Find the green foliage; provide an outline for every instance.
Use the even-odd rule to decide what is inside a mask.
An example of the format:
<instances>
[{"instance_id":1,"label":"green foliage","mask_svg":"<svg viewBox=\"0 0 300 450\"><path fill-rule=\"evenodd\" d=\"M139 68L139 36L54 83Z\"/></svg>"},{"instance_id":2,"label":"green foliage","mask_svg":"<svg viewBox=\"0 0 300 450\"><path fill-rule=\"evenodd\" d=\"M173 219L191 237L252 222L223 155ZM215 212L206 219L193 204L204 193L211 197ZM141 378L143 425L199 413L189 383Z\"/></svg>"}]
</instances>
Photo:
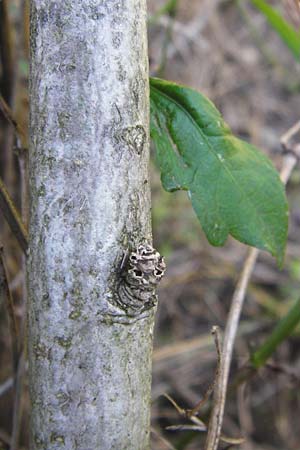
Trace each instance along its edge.
<instances>
[{"instance_id":1,"label":"green foliage","mask_svg":"<svg viewBox=\"0 0 300 450\"><path fill-rule=\"evenodd\" d=\"M300 321L300 300L297 300L285 316L280 321L276 326L273 331L268 337L262 346L252 355L251 359L252 365L256 368L258 368L265 364L268 358L272 356L272 355L276 349L284 340L290 336Z\"/></svg>"},{"instance_id":2,"label":"green foliage","mask_svg":"<svg viewBox=\"0 0 300 450\"><path fill-rule=\"evenodd\" d=\"M212 245L219 246L224 244L229 234L241 242L266 250L276 257L279 263L282 263L287 235L288 209L283 186L276 171L268 158L253 146L235 137L214 105L201 94L189 88L158 79L150 79L151 116L151 136L157 148L157 156L161 171L162 184L167 191L184 190L188 191L192 204L208 240Z\"/></svg>"},{"instance_id":3,"label":"green foliage","mask_svg":"<svg viewBox=\"0 0 300 450\"><path fill-rule=\"evenodd\" d=\"M279 12L263 0L251 0L254 6L261 11L266 18L270 24L290 50L293 54L296 60L300 61L300 29L298 32L286 21L284 19Z\"/></svg>"}]
</instances>

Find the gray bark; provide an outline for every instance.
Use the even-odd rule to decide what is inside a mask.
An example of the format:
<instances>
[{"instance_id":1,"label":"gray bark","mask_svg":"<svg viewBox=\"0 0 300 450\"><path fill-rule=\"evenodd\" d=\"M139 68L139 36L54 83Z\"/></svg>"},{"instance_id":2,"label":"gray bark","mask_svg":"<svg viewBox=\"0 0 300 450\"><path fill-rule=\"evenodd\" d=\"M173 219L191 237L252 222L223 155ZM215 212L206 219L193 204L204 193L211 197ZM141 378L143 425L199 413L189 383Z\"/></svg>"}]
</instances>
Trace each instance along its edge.
<instances>
[{"instance_id":1,"label":"gray bark","mask_svg":"<svg viewBox=\"0 0 300 450\"><path fill-rule=\"evenodd\" d=\"M32 442L29 449L142 450L149 448L149 423L152 337L156 297L143 308L134 303L145 302L144 297L132 299L133 308L126 308L126 300L120 299L120 265L125 251L132 251L141 243L151 242L149 185L148 180L149 137L148 122L148 77L146 27L146 0L31 0L31 112L30 187L31 192L30 247L28 268L29 306L29 346Z\"/></svg>"}]
</instances>

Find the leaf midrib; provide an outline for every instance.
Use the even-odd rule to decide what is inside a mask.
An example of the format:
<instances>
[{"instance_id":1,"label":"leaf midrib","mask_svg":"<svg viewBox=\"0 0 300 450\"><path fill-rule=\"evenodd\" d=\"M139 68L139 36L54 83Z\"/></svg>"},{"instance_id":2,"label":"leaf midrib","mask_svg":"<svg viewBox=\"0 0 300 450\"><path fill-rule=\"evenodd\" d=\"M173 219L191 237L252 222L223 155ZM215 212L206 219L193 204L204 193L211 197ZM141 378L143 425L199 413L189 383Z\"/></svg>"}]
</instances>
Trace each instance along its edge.
<instances>
[{"instance_id":1,"label":"leaf midrib","mask_svg":"<svg viewBox=\"0 0 300 450\"><path fill-rule=\"evenodd\" d=\"M237 181L233 176L228 168L224 162L220 161L215 151L209 141L207 136L205 135L195 119L178 101L173 99L171 96L160 90L156 86L151 85L151 89L153 89L161 95L178 106L178 107L183 113L189 117L198 130L203 139L206 143L211 153L215 158L218 162L221 167L224 168L229 177L234 185L236 185L238 189L242 194L244 198L254 212L256 217L262 225L264 232L267 231L264 222L261 217L258 213L256 209L251 200L250 201L244 190L240 188L240 186ZM272 244L268 249L273 252ZM227 133L229 136L233 136L231 131ZM270 241L266 239L265 240L270 246ZM222 136L213 136L217 138L222 138ZM194 176L199 169L197 168ZM269 233L272 234L274 238L273 233Z\"/></svg>"}]
</instances>

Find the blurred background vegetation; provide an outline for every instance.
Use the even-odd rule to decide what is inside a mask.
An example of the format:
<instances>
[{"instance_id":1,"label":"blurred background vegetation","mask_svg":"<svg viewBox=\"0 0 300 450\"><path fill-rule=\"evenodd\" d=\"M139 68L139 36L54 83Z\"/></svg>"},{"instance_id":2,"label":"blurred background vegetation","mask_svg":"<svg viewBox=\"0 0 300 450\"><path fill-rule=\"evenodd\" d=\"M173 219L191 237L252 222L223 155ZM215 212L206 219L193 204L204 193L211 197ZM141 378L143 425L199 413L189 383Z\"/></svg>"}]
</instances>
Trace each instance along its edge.
<instances>
[{"instance_id":1,"label":"blurred background vegetation","mask_svg":"<svg viewBox=\"0 0 300 450\"><path fill-rule=\"evenodd\" d=\"M236 135L255 144L270 156L277 168L281 167L282 156L280 137L300 119L300 64L260 11L254 8L251 0L148 0L149 52L150 74L186 84L199 90L212 99ZM153 151L151 160L153 232L155 245L167 260L168 270L160 288L160 299L155 334L152 418L152 446L153 450L176 449L194 450L203 448L204 432L166 428L187 423L163 395L167 393L183 408L192 408L201 398L213 380L217 357L210 331L213 324L224 328L233 291L247 250L245 246L230 238L223 248L213 248L208 244L184 191L170 194L162 189ZM296 327L291 336L282 343L265 366L243 384L232 386L227 399L223 433L233 437L245 436L245 443L235 447L245 450L300 450L300 328ZM27 0L1 0L0 5L0 96L12 113L15 123L11 123L3 105L0 109L0 176L22 215L24 223L28 223L28 200L27 185L29 38L28 25L29 9ZM237 377L249 359L249 354L261 344L300 296L300 173L298 164L287 187L290 210L289 237L284 268L279 271L274 260L264 252L260 254L248 291L236 345L231 374L231 381ZM19 370L12 353L13 341L5 291L5 273L8 280L19 330L22 336L26 306L26 290L24 282L24 259L18 243L10 231L1 213L1 241L5 271L0 268L0 449L8 449L12 438L20 443L18 448L28 450L28 422L29 408L25 361ZM269 2L296 31L300 29L300 16L296 0ZM200 411L200 418L207 422L211 405L208 401ZM13 377L16 370L20 376L19 391L15 396ZM229 448L227 443L220 448Z\"/></svg>"}]
</instances>

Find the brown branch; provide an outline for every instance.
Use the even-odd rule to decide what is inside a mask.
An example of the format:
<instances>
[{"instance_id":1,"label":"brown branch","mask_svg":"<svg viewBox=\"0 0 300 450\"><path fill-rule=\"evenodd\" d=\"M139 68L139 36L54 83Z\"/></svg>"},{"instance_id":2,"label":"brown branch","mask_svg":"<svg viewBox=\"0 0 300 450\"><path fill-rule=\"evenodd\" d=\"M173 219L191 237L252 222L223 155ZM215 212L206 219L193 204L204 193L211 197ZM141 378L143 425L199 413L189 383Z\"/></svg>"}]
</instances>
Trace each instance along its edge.
<instances>
[{"instance_id":1,"label":"brown branch","mask_svg":"<svg viewBox=\"0 0 300 450\"><path fill-rule=\"evenodd\" d=\"M205 423L197 416L200 410L208 400L210 396L214 389L215 384L218 378L222 355L221 350L221 336L220 331L218 326L214 326L211 331L212 335L214 336L215 344L217 352L217 366L213 382L210 385L202 399L191 409L186 409L182 408L178 405L174 399L167 394L164 394L164 397L166 397L178 412L180 416L191 421L194 425L186 424L181 424L177 425L169 426L165 429L175 431L186 430L190 430L202 432L207 431L207 427ZM238 445L244 442L244 438L232 438L224 435L220 435L220 439L224 442L229 443L232 445Z\"/></svg>"},{"instance_id":2,"label":"brown branch","mask_svg":"<svg viewBox=\"0 0 300 450\"><path fill-rule=\"evenodd\" d=\"M205 450L217 450L221 434L229 375L230 368L236 334L248 284L252 274L259 252L257 249L251 249L245 261L241 275L233 295L231 306L225 330L222 355L219 373L214 394L214 402L209 424L208 432L205 446ZM293 145L289 144L291 139L300 129L300 121L284 134L281 139L284 150L289 152L284 156L281 174L281 180L286 184L299 157L298 151L300 150L299 144Z\"/></svg>"},{"instance_id":3,"label":"brown branch","mask_svg":"<svg viewBox=\"0 0 300 450\"><path fill-rule=\"evenodd\" d=\"M12 296L9 287L7 273L3 253L3 249L4 248L0 247L0 290L4 297L4 301L6 305L7 310L9 319L9 327L10 331L12 348L13 364L13 371L16 372L18 363L18 327L16 318L14 310L14 304Z\"/></svg>"},{"instance_id":4,"label":"brown branch","mask_svg":"<svg viewBox=\"0 0 300 450\"><path fill-rule=\"evenodd\" d=\"M2 69L1 89L6 99L9 103L13 94L13 82L15 75L15 62L14 49L12 28L9 17L8 10L8 4L7 0L2 0L0 3L0 54L2 65L3 71Z\"/></svg>"},{"instance_id":5,"label":"brown branch","mask_svg":"<svg viewBox=\"0 0 300 450\"><path fill-rule=\"evenodd\" d=\"M290 142L293 137L300 131L300 120L294 124L288 131L281 136L280 140L281 144L284 148L291 149L291 145Z\"/></svg>"},{"instance_id":6,"label":"brown branch","mask_svg":"<svg viewBox=\"0 0 300 450\"><path fill-rule=\"evenodd\" d=\"M18 448L20 434L23 409L22 406L22 396L24 383L25 365L25 353L23 348L20 354L16 376L15 385L15 392L13 414L13 421L11 441L10 446L10 450L17 450Z\"/></svg>"},{"instance_id":7,"label":"brown branch","mask_svg":"<svg viewBox=\"0 0 300 450\"><path fill-rule=\"evenodd\" d=\"M215 450L217 449L220 437L225 404L228 379L233 350L234 341L237 331L240 315L248 284L251 275L259 252L257 249L251 249L245 262L244 267L237 286L234 293L225 331L220 368L214 394L214 404L210 420L205 450Z\"/></svg>"},{"instance_id":8,"label":"brown branch","mask_svg":"<svg viewBox=\"0 0 300 450\"><path fill-rule=\"evenodd\" d=\"M9 225L13 234L14 234L18 241L24 253L26 253L28 246L28 236L27 231L13 202L3 182L0 177L0 209Z\"/></svg>"},{"instance_id":9,"label":"brown branch","mask_svg":"<svg viewBox=\"0 0 300 450\"><path fill-rule=\"evenodd\" d=\"M4 98L0 92L0 109L3 115L7 121L13 128L17 137L20 138L21 142L24 142L26 134L25 130L23 128L20 124L18 124L14 117L13 113L11 109L7 103Z\"/></svg>"},{"instance_id":10,"label":"brown branch","mask_svg":"<svg viewBox=\"0 0 300 450\"><path fill-rule=\"evenodd\" d=\"M211 384L208 388L203 397L191 410L188 410L188 417L195 416L206 403L213 392L214 391L220 368L221 360L221 339L220 330L218 326L213 326L211 333L214 337L215 345L217 353L217 365L215 373L213 382Z\"/></svg>"},{"instance_id":11,"label":"brown branch","mask_svg":"<svg viewBox=\"0 0 300 450\"><path fill-rule=\"evenodd\" d=\"M9 13L9 0L2 0L0 3L0 57L2 64L2 70L0 90L7 104L12 109L14 109L16 97L16 89L17 75L16 67L17 57L16 52L13 25ZM13 185L13 173L14 168L13 164L14 160L12 151L14 143L14 129L9 121L9 123L3 122L3 131L1 139L1 145L2 163L5 170L3 177L5 182L8 186Z\"/></svg>"}]
</instances>

